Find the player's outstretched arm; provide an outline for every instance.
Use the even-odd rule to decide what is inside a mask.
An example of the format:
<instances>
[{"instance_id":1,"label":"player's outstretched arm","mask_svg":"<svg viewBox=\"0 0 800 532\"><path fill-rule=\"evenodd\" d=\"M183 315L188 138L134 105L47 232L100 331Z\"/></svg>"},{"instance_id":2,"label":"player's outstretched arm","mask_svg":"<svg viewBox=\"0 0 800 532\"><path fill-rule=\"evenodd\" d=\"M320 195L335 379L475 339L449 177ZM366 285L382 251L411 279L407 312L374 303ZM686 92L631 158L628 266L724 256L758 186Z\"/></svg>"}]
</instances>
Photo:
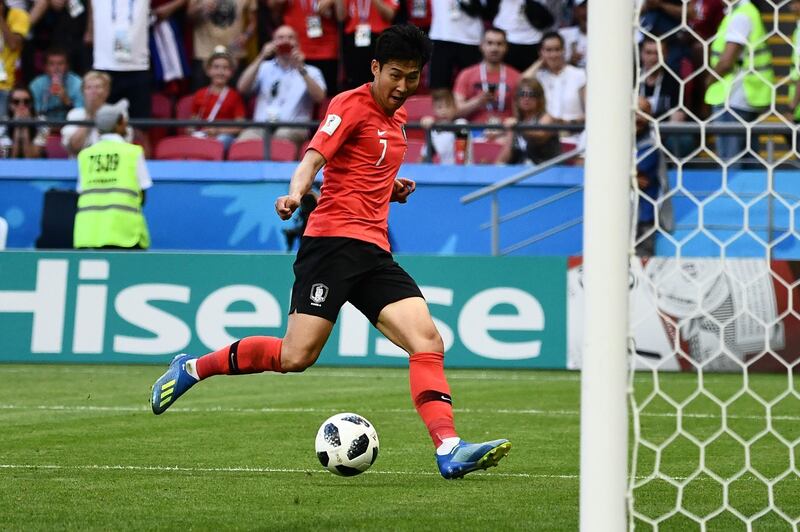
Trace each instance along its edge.
<instances>
[{"instance_id":1,"label":"player's outstretched arm","mask_svg":"<svg viewBox=\"0 0 800 532\"><path fill-rule=\"evenodd\" d=\"M416 185L414 181L410 179L401 177L395 179L394 186L390 200L401 203L406 203L409 195L414 192Z\"/></svg>"},{"instance_id":2,"label":"player's outstretched arm","mask_svg":"<svg viewBox=\"0 0 800 532\"><path fill-rule=\"evenodd\" d=\"M310 190L315 177L326 161L322 154L313 149L308 149L303 158L296 168L290 182L288 194L277 198L275 205L276 212L281 219L286 220L290 218L295 210L299 207L301 199Z\"/></svg>"}]
</instances>

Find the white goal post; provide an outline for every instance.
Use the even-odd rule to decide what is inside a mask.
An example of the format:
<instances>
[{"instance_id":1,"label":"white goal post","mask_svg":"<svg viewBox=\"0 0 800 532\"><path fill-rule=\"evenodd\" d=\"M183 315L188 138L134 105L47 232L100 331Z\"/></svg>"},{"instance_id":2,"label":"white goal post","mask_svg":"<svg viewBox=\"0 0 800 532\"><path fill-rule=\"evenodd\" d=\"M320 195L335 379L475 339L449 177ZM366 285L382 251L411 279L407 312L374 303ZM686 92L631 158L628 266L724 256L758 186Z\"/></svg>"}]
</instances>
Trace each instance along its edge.
<instances>
[{"instance_id":1,"label":"white goal post","mask_svg":"<svg viewBox=\"0 0 800 532\"><path fill-rule=\"evenodd\" d=\"M586 119L587 136L584 181L583 259L584 263L585 315L581 390L580 527L583 532L620 531L626 528L627 454L627 390L628 274L630 239L630 182L633 138L632 127L633 2L629 0L605 0L590 5L588 16Z\"/></svg>"},{"instance_id":2,"label":"white goal post","mask_svg":"<svg viewBox=\"0 0 800 532\"><path fill-rule=\"evenodd\" d=\"M723 0L728 10L717 31L694 24L698 2L683 0L680 24L662 35L642 21L637 0L605 0L589 8L582 266L569 269L570 297L579 301L570 317L583 328L571 337L569 368L581 368L580 523L582 531L656 530L800 530L800 315L800 234L795 221L800 211L797 111L787 109L800 82L800 4L792 0ZM657 92L667 75L675 78L666 104ZM725 83L704 83L709 76L720 80Z\"/></svg>"}]
</instances>

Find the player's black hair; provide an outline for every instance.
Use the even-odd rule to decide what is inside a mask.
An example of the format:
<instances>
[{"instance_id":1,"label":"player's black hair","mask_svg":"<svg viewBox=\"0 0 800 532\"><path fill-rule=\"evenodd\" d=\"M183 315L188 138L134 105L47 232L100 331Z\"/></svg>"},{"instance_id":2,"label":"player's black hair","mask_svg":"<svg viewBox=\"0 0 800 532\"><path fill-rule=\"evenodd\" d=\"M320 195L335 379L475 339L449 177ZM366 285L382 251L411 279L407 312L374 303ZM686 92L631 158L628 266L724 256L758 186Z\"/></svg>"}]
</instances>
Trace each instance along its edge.
<instances>
[{"instance_id":1,"label":"player's black hair","mask_svg":"<svg viewBox=\"0 0 800 532\"><path fill-rule=\"evenodd\" d=\"M400 61L417 61L421 70L430 59L432 51L432 43L426 34L414 25L408 24L390 26L380 34L375 45L375 58L381 67L391 60Z\"/></svg>"}]
</instances>

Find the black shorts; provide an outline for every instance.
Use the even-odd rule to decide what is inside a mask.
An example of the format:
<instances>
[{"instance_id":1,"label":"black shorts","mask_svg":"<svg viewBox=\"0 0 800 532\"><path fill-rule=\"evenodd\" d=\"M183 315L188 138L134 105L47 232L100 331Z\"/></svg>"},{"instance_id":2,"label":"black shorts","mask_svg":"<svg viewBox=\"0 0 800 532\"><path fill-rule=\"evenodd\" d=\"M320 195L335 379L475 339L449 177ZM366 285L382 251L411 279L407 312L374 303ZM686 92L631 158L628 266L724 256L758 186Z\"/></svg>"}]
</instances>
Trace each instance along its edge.
<instances>
[{"instance_id":1,"label":"black shorts","mask_svg":"<svg viewBox=\"0 0 800 532\"><path fill-rule=\"evenodd\" d=\"M413 279L394 260L391 254L374 244L350 238L340 237L303 237L294 265L295 280L292 291L290 314L296 312L318 316L335 323L342 305L348 301L368 318L371 323L375 325L382 309L389 304L410 297L422 297L422 293Z\"/></svg>"}]
</instances>

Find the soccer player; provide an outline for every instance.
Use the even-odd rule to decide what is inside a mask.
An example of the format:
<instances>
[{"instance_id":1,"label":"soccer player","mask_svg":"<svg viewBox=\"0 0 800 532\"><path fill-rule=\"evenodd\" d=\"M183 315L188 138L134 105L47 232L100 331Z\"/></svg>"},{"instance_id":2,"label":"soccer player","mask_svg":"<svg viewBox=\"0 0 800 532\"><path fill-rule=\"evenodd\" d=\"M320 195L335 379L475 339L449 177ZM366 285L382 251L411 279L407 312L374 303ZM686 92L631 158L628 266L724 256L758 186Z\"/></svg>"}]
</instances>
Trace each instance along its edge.
<instances>
[{"instance_id":1,"label":"soccer player","mask_svg":"<svg viewBox=\"0 0 800 532\"><path fill-rule=\"evenodd\" d=\"M409 354L411 398L435 445L438 466L443 478L458 478L470 472L494 466L509 452L511 445L505 438L476 444L462 441L455 430L450 391L443 369L443 343L416 282L393 260L387 236L389 201L405 203L416 186L412 180L396 177L407 147L403 126L408 115L402 105L418 88L422 68L430 57L431 45L426 35L414 26L402 25L386 29L376 41L374 59L370 62L374 81L340 94L331 100L327 114L291 178L289 193L276 199L275 210L281 219L288 220L310 188L317 173L324 165L324 180L317 208L312 212L294 264L295 277L285 337L250 336L199 358L184 353L175 357L166 372L154 384L150 403L155 414L161 414L198 381L219 374L246 374L266 371L301 372L315 363L329 336L342 306L347 300L362 312L379 331Z\"/></svg>"}]
</instances>

